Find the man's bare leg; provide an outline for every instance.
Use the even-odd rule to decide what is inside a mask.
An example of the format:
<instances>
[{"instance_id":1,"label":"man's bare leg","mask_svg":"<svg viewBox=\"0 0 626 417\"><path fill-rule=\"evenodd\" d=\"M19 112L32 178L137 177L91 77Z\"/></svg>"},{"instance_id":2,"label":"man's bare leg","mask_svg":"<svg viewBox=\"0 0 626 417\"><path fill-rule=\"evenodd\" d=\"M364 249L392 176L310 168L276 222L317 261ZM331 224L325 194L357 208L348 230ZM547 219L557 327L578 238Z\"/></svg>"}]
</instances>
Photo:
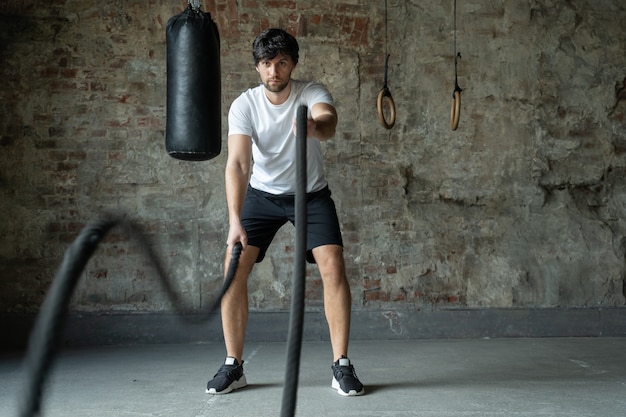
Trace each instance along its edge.
<instances>
[{"instance_id":1,"label":"man's bare leg","mask_svg":"<svg viewBox=\"0 0 626 417\"><path fill-rule=\"evenodd\" d=\"M358 396L366 393L363 385L357 377L352 364L348 357L348 348L350 328L351 304L351 296L349 284L346 275L342 247L337 245L326 245L314 249L313 254L318 264L324 287L324 307L329 329L333 354L333 378L330 386L343 396Z\"/></svg>"},{"instance_id":2,"label":"man's bare leg","mask_svg":"<svg viewBox=\"0 0 626 417\"><path fill-rule=\"evenodd\" d=\"M221 311L223 331L225 342L227 356L233 357L237 359L240 364L242 360L245 338L245 332L248 319L248 292L247 287L248 277L253 267L259 253L259 248L252 246L248 246L241 254L236 274L228 290L224 296L221 303ZM227 250L225 264L227 269L230 262L231 251Z\"/></svg>"},{"instance_id":3,"label":"man's bare leg","mask_svg":"<svg viewBox=\"0 0 626 417\"><path fill-rule=\"evenodd\" d=\"M324 307L326 319L328 323L333 355L333 361L337 361L342 356L348 356L348 348L350 328L351 310L351 296L349 284L346 275L343 254L343 248L338 245L325 245L313 249L313 254L318 265L324 288Z\"/></svg>"}]
</instances>

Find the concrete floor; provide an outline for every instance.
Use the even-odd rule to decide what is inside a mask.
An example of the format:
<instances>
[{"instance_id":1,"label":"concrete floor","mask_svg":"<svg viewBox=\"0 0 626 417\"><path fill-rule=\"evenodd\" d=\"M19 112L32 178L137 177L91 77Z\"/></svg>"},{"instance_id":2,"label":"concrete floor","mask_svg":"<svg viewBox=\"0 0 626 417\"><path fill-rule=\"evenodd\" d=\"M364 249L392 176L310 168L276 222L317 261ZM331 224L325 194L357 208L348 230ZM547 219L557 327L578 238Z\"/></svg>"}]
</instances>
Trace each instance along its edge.
<instances>
[{"instance_id":1,"label":"concrete floor","mask_svg":"<svg viewBox=\"0 0 626 417\"><path fill-rule=\"evenodd\" d=\"M364 397L342 398L330 388L330 350L327 342L308 342L303 345L296 416L534 416L626 416L626 338L542 338L538 339L513 339L352 341L350 353L358 374L368 392ZM285 343L248 343L245 368L249 387L224 396L210 396L203 393L207 379L215 373L223 358L222 344L150 345L119 346L64 350L58 358L47 386L42 416L62 417L165 416L188 417L215 416L259 417L280 415L285 361ZM17 416L17 405L24 380L20 355L3 353L0 358L0 416Z\"/></svg>"}]
</instances>

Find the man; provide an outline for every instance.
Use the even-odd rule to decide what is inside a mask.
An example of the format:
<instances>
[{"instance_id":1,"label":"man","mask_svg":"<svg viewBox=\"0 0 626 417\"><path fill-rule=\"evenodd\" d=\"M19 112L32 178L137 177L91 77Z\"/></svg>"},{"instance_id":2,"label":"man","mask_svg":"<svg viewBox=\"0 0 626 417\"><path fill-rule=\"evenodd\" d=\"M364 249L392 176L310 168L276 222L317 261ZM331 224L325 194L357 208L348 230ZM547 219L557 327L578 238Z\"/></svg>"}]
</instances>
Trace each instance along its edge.
<instances>
[{"instance_id":1,"label":"man","mask_svg":"<svg viewBox=\"0 0 626 417\"><path fill-rule=\"evenodd\" d=\"M206 392L210 394L224 394L247 385L243 369L243 353L245 332L248 316L247 280L254 264L262 261L275 234L287 221L294 222L294 198L296 178L295 161L295 117L299 106L306 105L310 113L307 123L307 224L307 260L318 265L324 288L324 306L334 356L332 365L333 377L331 385L342 396L364 395L364 390L347 355L350 324L351 296L344 265L342 237L335 207L325 178L320 141L329 140L335 133L337 115L332 98L327 89L319 84L294 80L290 77L297 64L299 47L295 38L281 29L267 29L258 36L253 43L254 62L262 84L243 93L234 101L229 111L228 156L225 172L225 182L229 221L228 246L225 265L229 264L232 248L239 241L243 248L235 277L221 304L222 321L227 357L214 378L208 382Z\"/></svg>"}]
</instances>

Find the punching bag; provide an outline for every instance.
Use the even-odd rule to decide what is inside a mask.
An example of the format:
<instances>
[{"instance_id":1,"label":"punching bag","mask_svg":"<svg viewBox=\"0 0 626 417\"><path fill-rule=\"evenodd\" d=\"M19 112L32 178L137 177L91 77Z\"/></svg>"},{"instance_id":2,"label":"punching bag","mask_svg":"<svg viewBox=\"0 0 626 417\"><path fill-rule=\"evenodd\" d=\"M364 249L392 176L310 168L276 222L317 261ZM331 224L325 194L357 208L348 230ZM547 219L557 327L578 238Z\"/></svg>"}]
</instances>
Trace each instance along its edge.
<instances>
[{"instance_id":1,"label":"punching bag","mask_svg":"<svg viewBox=\"0 0 626 417\"><path fill-rule=\"evenodd\" d=\"M167 62L167 102L166 125L166 149L169 155L178 159L190 161L208 160L219 155L221 151L221 83L220 60L220 42L218 30L210 15L192 6L190 1L189 5L181 14L171 17L168 21L166 28Z\"/></svg>"}]
</instances>

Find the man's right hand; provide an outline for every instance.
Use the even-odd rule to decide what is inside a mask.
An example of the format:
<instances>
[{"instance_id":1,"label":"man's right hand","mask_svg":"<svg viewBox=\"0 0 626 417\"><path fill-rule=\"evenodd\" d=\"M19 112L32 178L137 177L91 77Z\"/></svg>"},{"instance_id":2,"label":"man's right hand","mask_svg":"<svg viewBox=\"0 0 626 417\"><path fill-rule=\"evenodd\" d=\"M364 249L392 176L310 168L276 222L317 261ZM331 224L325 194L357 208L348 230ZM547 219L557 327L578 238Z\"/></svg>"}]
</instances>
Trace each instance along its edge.
<instances>
[{"instance_id":1,"label":"man's right hand","mask_svg":"<svg viewBox=\"0 0 626 417\"><path fill-rule=\"evenodd\" d=\"M227 241L226 243L231 250L235 243L240 242L242 246L242 250L245 250L248 244L246 231L240 222L238 222L230 225Z\"/></svg>"}]
</instances>

